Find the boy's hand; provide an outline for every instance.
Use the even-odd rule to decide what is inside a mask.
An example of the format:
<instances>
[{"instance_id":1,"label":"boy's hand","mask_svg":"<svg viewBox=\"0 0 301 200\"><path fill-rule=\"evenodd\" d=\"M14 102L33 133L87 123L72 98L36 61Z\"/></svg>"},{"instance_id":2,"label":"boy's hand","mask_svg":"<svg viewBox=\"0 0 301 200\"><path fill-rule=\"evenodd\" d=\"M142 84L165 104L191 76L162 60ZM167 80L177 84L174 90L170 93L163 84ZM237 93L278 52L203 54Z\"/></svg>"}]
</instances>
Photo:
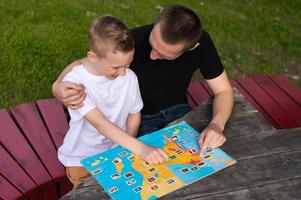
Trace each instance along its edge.
<instances>
[{"instance_id":1,"label":"boy's hand","mask_svg":"<svg viewBox=\"0 0 301 200\"><path fill-rule=\"evenodd\" d=\"M82 106L82 103L86 96L85 89L86 88L82 85L66 81L62 81L64 82L60 82L53 85L53 93L56 98L60 101L67 107L72 109L76 109Z\"/></svg>"},{"instance_id":2,"label":"boy's hand","mask_svg":"<svg viewBox=\"0 0 301 200\"><path fill-rule=\"evenodd\" d=\"M169 160L169 157L167 153L161 149L156 147L152 147L147 145L145 145L142 150L140 154L139 155L142 159L151 164L154 164L163 163Z\"/></svg>"},{"instance_id":3,"label":"boy's hand","mask_svg":"<svg viewBox=\"0 0 301 200\"><path fill-rule=\"evenodd\" d=\"M215 148L220 146L223 145L226 140L226 138L223 133L222 129L217 125L212 123L213 124L209 124L207 128L203 131L199 140L200 148L200 156L203 156L205 153L207 148Z\"/></svg>"}]
</instances>

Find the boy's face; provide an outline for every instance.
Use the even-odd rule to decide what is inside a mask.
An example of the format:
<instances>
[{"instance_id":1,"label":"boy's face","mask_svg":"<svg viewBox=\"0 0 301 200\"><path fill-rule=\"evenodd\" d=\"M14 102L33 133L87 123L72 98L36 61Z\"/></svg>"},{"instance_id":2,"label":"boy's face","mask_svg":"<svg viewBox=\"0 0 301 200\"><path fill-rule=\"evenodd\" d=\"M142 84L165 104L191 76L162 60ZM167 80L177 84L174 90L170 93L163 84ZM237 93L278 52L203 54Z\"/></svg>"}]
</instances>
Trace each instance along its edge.
<instances>
[{"instance_id":1,"label":"boy's face","mask_svg":"<svg viewBox=\"0 0 301 200\"><path fill-rule=\"evenodd\" d=\"M95 56L94 63L98 72L102 75L107 77L107 78L112 80L113 79L117 78L119 76L124 76L126 68L128 68L133 59L134 51L135 50L128 52L125 53L120 51L112 52L108 52L106 56L107 57L99 58L94 54Z\"/></svg>"}]
</instances>

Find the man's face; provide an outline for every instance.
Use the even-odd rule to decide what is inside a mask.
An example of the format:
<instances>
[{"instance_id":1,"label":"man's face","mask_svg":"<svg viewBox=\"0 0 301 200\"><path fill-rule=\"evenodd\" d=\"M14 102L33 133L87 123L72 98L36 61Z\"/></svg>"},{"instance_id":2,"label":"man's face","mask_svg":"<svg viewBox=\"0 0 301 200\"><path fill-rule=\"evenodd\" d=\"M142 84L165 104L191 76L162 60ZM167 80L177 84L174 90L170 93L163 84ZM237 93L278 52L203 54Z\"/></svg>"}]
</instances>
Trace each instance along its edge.
<instances>
[{"instance_id":1,"label":"man's face","mask_svg":"<svg viewBox=\"0 0 301 200\"><path fill-rule=\"evenodd\" d=\"M160 31L160 25L158 24L154 26L153 30L152 30L149 38L149 42L152 48L152 50L150 54L150 58L153 60L160 59L173 60L180 56L183 52L184 54L184 45L183 43L173 44L168 44L162 40L161 34Z\"/></svg>"},{"instance_id":2,"label":"man's face","mask_svg":"<svg viewBox=\"0 0 301 200\"><path fill-rule=\"evenodd\" d=\"M126 53L118 51L114 52L108 52L106 57L102 58L96 58L96 62L95 63L97 66L99 73L105 76L109 79L114 79L118 77L119 76L124 76L126 68L128 68L133 59L134 51L131 51Z\"/></svg>"}]
</instances>

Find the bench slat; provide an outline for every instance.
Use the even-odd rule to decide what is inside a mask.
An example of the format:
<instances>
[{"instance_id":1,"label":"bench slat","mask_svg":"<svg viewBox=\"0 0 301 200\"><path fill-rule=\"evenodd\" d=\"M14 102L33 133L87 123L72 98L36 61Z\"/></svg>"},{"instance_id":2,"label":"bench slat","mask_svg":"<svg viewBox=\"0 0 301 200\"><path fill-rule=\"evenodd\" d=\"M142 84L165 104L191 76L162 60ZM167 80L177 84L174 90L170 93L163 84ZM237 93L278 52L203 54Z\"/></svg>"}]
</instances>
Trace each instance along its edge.
<instances>
[{"instance_id":1,"label":"bench slat","mask_svg":"<svg viewBox=\"0 0 301 200\"><path fill-rule=\"evenodd\" d=\"M2 109L0 112L0 117L1 121L0 126L0 140L2 144L10 153L14 158L30 176L38 185L42 185L46 183L51 180L51 177L30 146L27 141L17 127L14 122L6 111ZM16 149L16 143L19 146Z\"/></svg>"},{"instance_id":2,"label":"bench slat","mask_svg":"<svg viewBox=\"0 0 301 200\"><path fill-rule=\"evenodd\" d=\"M22 193L12 185L0 174L0 199L16 199L22 195Z\"/></svg>"},{"instance_id":3,"label":"bench slat","mask_svg":"<svg viewBox=\"0 0 301 200\"><path fill-rule=\"evenodd\" d=\"M59 184L60 194L62 196L66 194L71 190L73 189L73 186L71 182L66 178L65 180L60 182Z\"/></svg>"},{"instance_id":4,"label":"bench slat","mask_svg":"<svg viewBox=\"0 0 301 200\"><path fill-rule=\"evenodd\" d=\"M269 76L269 78L291 97L291 98L295 100L295 102L301 106L301 91L284 76L279 74L277 75Z\"/></svg>"},{"instance_id":5,"label":"bench slat","mask_svg":"<svg viewBox=\"0 0 301 200\"><path fill-rule=\"evenodd\" d=\"M301 126L301 106L299 105L289 96L280 88L266 75L261 74L261 75L252 76L253 80L255 80L265 91L267 93L280 105L282 109L286 111L292 118L298 122L298 126Z\"/></svg>"},{"instance_id":6,"label":"bench slat","mask_svg":"<svg viewBox=\"0 0 301 200\"><path fill-rule=\"evenodd\" d=\"M206 89L205 89L199 81L196 82L192 83L191 83L188 88L187 92L188 92L190 96L198 106L200 104L209 98L210 96Z\"/></svg>"},{"instance_id":7,"label":"bench slat","mask_svg":"<svg viewBox=\"0 0 301 200\"><path fill-rule=\"evenodd\" d=\"M241 86L237 81L233 80L234 81L231 81L232 86L233 86L237 89L238 89L241 94L243 94L243 95L248 101L249 102L253 105L267 121L275 127L275 128L280 129L280 127L277 122L275 122L273 118L262 108L260 104L256 102L254 98L242 87Z\"/></svg>"},{"instance_id":8,"label":"bench slat","mask_svg":"<svg viewBox=\"0 0 301 200\"><path fill-rule=\"evenodd\" d=\"M42 190L37 189L35 190L28 195L30 196L28 196L30 200L43 200L44 198L44 196Z\"/></svg>"},{"instance_id":9,"label":"bench slat","mask_svg":"<svg viewBox=\"0 0 301 200\"><path fill-rule=\"evenodd\" d=\"M55 144L57 149L62 145L64 137L68 130L68 124L63 107L55 98L39 100L38 99L37 106L39 110L47 128Z\"/></svg>"},{"instance_id":10,"label":"bench slat","mask_svg":"<svg viewBox=\"0 0 301 200\"><path fill-rule=\"evenodd\" d=\"M265 110L266 114L267 112L281 128L289 128L296 127L298 126L298 122L291 117L290 116L287 112L280 107L278 103L274 101L274 99L265 92L254 80L249 77L245 77L237 80L240 85L258 102L262 107Z\"/></svg>"},{"instance_id":11,"label":"bench slat","mask_svg":"<svg viewBox=\"0 0 301 200\"><path fill-rule=\"evenodd\" d=\"M6 162L0 162L0 170L1 174L23 193L24 193L28 192L32 190L37 186L32 180L23 170L18 164L7 152L0 144L0 159Z\"/></svg>"},{"instance_id":12,"label":"bench slat","mask_svg":"<svg viewBox=\"0 0 301 200\"><path fill-rule=\"evenodd\" d=\"M45 127L36 107L31 103L27 103L9 107L12 113L23 132L26 137L33 147L35 151L38 155L40 159L48 170L53 179L57 180L65 176L65 171L63 167L58 160L55 146L52 141Z\"/></svg>"},{"instance_id":13,"label":"bench slat","mask_svg":"<svg viewBox=\"0 0 301 200\"><path fill-rule=\"evenodd\" d=\"M209 95L209 96L213 96L213 93L207 82L205 80L201 80L199 81L201 85L202 85Z\"/></svg>"},{"instance_id":14,"label":"bench slat","mask_svg":"<svg viewBox=\"0 0 301 200\"><path fill-rule=\"evenodd\" d=\"M196 108L197 106L197 105L192 98L189 93L186 93L187 98L188 102L188 104L191 108L192 109Z\"/></svg>"},{"instance_id":15,"label":"bench slat","mask_svg":"<svg viewBox=\"0 0 301 200\"><path fill-rule=\"evenodd\" d=\"M51 185L43 189L44 199L45 200L53 200L57 199L57 190L56 185Z\"/></svg>"}]
</instances>

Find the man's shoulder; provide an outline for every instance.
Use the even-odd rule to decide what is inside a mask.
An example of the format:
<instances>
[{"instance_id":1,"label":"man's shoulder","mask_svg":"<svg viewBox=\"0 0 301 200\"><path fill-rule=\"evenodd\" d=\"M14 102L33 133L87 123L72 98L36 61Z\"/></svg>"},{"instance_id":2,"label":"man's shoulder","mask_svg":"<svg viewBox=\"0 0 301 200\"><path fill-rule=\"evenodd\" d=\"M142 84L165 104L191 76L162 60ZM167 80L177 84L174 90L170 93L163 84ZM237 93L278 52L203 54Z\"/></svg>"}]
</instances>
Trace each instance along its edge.
<instances>
[{"instance_id":1,"label":"man's shoulder","mask_svg":"<svg viewBox=\"0 0 301 200\"><path fill-rule=\"evenodd\" d=\"M145 41L148 41L149 36L153 27L153 24L150 24L141 26L131 29L131 30L135 43L135 45L141 46L139 45L145 45Z\"/></svg>"},{"instance_id":2,"label":"man's shoulder","mask_svg":"<svg viewBox=\"0 0 301 200\"><path fill-rule=\"evenodd\" d=\"M201 44L205 42L208 43L206 42L211 41L211 38L209 33L205 30L203 30L201 34L201 36L199 40L200 45Z\"/></svg>"},{"instance_id":3,"label":"man's shoulder","mask_svg":"<svg viewBox=\"0 0 301 200\"><path fill-rule=\"evenodd\" d=\"M154 25L153 23L151 24L149 24L136 27L131 29L131 32L134 34L138 33L142 33L144 32L146 33L151 31Z\"/></svg>"}]
</instances>

